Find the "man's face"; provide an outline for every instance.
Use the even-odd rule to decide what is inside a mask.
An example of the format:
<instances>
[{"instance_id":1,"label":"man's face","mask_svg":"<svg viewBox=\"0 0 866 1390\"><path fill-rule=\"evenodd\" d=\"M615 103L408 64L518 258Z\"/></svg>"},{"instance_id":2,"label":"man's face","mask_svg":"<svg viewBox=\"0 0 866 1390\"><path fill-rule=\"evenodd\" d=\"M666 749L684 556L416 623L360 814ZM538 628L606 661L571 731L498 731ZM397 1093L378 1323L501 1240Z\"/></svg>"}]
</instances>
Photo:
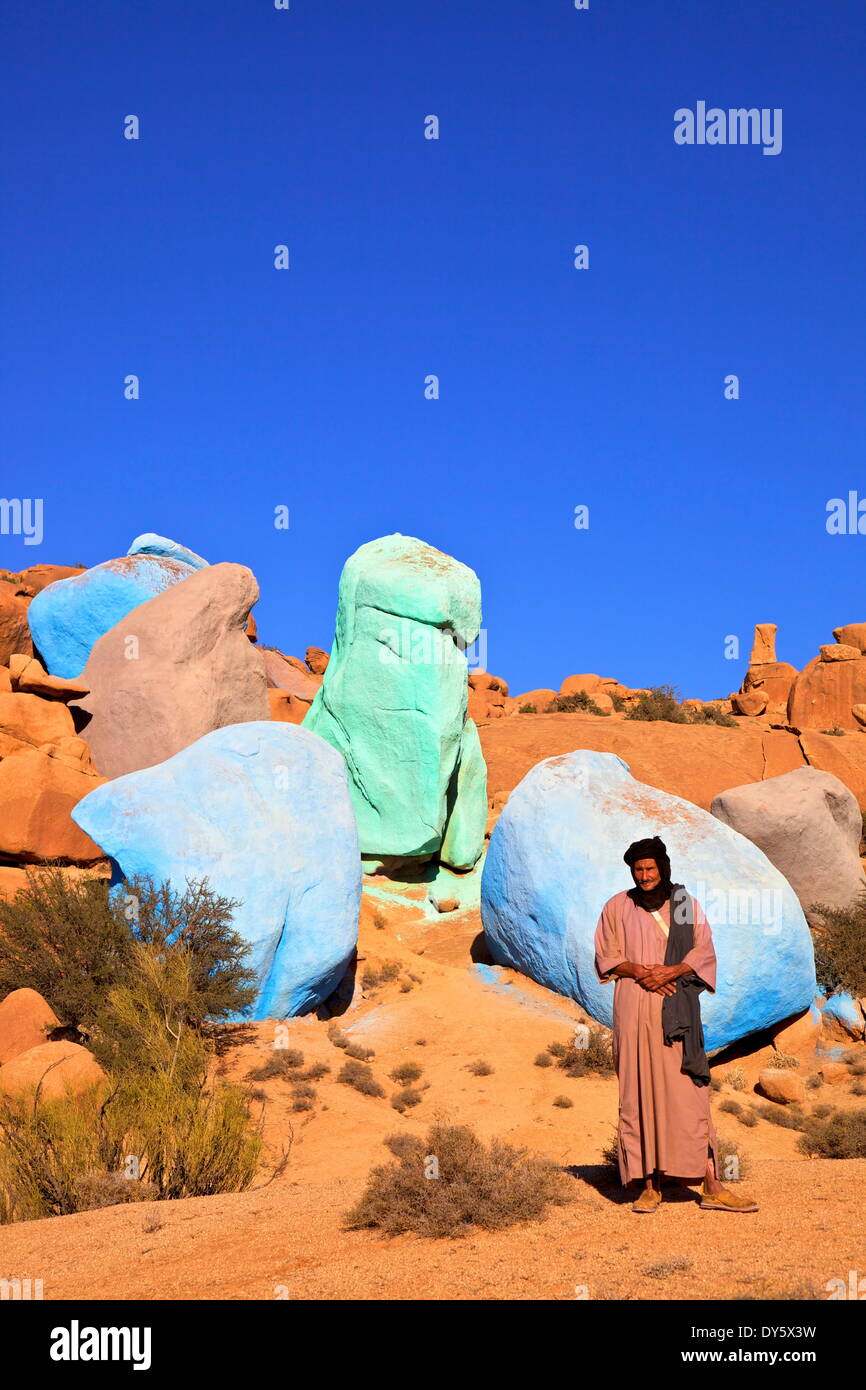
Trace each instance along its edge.
<instances>
[{"instance_id":1,"label":"man's face","mask_svg":"<svg viewBox=\"0 0 866 1390\"><path fill-rule=\"evenodd\" d=\"M661 876L656 861L650 858L637 860L633 866L633 874L638 886L646 891L651 890L661 882Z\"/></svg>"}]
</instances>

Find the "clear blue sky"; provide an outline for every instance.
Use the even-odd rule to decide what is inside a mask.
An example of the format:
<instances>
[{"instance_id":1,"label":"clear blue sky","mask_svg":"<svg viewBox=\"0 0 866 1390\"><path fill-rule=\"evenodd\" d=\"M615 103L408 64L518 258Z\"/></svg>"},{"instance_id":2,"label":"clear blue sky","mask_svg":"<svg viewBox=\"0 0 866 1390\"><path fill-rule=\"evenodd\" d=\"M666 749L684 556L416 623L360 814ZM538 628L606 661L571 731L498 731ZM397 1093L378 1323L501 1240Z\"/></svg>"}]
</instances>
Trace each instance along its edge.
<instances>
[{"instance_id":1,"label":"clear blue sky","mask_svg":"<svg viewBox=\"0 0 866 1390\"><path fill-rule=\"evenodd\" d=\"M862 0L592 0L587 12L567 0L295 0L282 12L270 0L10 1L5 10L2 102L2 496L43 496L46 536L39 547L3 535L1 565L96 562L124 553L135 534L154 529L216 560L251 565L263 591L256 611L262 640L291 652L331 643L339 569L358 544L394 530L419 536L471 565L481 577L489 667L519 691L589 670L634 684L674 683L684 695L715 698L740 684L755 621L779 623L778 656L802 666L840 623L866 619L866 535L828 536L826 501L866 487L864 409L866 398L866 12ZM783 109L783 149L675 145L673 112L697 104ZM726 635L741 636L742 661L724 660ZM590 246L590 270L573 269L572 247ZM128 372L141 378L141 400L122 397ZM272 268L276 244L290 246L290 270ZM140 116L140 140L122 138L126 115ZM726 374L740 376L740 400L724 400ZM440 400L424 400L427 374L441 377ZM439 116L440 140L424 140L424 117ZM590 506L589 531L573 528L576 505ZM290 530L274 530L273 509L289 506Z\"/></svg>"}]
</instances>

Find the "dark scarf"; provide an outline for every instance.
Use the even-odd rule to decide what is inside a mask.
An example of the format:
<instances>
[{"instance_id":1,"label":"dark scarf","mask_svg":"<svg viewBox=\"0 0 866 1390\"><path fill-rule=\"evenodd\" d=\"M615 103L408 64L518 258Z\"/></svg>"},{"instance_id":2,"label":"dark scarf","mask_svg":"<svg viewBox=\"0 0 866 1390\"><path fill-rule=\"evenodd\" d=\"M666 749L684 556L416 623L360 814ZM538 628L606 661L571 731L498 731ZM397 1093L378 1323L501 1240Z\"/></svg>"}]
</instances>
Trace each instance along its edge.
<instances>
[{"instance_id":1,"label":"dark scarf","mask_svg":"<svg viewBox=\"0 0 866 1390\"><path fill-rule=\"evenodd\" d=\"M623 858L630 868L640 859L654 858L662 880L654 889L646 891L636 885L627 894L635 903L649 912L659 909L667 899L670 903L669 930L664 960L665 965L679 964L694 945L694 925L693 902L684 885L672 883L670 864L665 845L658 836L632 843ZM707 985L692 972L677 979L674 994L663 998L662 1023L665 1044L681 1039L683 1046L682 1072L690 1075L695 1085L709 1085L710 1073L704 1045L699 996Z\"/></svg>"}]
</instances>

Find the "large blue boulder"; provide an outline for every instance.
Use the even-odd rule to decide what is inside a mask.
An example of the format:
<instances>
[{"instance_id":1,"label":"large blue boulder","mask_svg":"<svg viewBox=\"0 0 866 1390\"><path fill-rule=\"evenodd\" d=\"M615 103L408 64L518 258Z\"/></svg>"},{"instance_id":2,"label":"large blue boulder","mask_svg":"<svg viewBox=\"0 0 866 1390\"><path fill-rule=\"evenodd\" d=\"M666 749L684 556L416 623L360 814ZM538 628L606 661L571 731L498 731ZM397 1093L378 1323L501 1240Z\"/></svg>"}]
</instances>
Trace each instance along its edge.
<instances>
[{"instance_id":1,"label":"large blue boulder","mask_svg":"<svg viewBox=\"0 0 866 1390\"><path fill-rule=\"evenodd\" d=\"M247 1018L292 1017L309 1011L336 989L352 958L356 943L361 890L360 850L343 757L324 740L302 727L280 722L256 721L217 729L160 764L116 778L84 797L73 809L73 818L116 863L116 876L146 875L182 890L187 879L207 879L212 890L240 902L234 913L234 927L252 948L248 962L256 972L260 990Z\"/></svg>"},{"instance_id":2,"label":"large blue boulder","mask_svg":"<svg viewBox=\"0 0 866 1390\"><path fill-rule=\"evenodd\" d=\"M492 833L482 878L481 905L485 934L495 961L518 969L554 991L574 998L599 1022L612 1025L613 986L598 982L594 968L594 935L600 911L609 897L634 885L622 857L630 842L658 834L668 847L674 881L681 882L700 901L711 927L718 960L717 992L700 996L707 1049L716 1050L809 1007L816 990L812 942L803 911L791 886L756 845L692 803L636 781L619 755L580 750L537 763L512 793Z\"/></svg>"},{"instance_id":3,"label":"large blue boulder","mask_svg":"<svg viewBox=\"0 0 866 1390\"><path fill-rule=\"evenodd\" d=\"M195 572L195 567L176 558L161 555L137 554L106 561L74 576L54 582L35 595L29 606L28 619L33 640L49 673L73 680L82 672L98 639L126 617L130 611Z\"/></svg>"},{"instance_id":4,"label":"large blue boulder","mask_svg":"<svg viewBox=\"0 0 866 1390\"><path fill-rule=\"evenodd\" d=\"M195 552L179 543L155 533L144 533L134 539L128 550L127 555L148 554L180 560L195 569L208 567L209 562Z\"/></svg>"}]
</instances>

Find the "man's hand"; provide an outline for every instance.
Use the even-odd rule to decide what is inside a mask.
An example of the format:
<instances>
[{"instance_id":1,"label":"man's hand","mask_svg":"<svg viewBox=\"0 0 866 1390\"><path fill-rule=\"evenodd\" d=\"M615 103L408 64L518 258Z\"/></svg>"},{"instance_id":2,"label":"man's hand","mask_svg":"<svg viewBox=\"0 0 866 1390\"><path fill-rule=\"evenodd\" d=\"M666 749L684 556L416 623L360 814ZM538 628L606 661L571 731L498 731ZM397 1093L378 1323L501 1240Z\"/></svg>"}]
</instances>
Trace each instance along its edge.
<instances>
[{"instance_id":1,"label":"man's hand","mask_svg":"<svg viewBox=\"0 0 866 1390\"><path fill-rule=\"evenodd\" d=\"M676 981L684 972L681 965L657 965L648 968L638 980L639 985L648 992L656 992L668 997L674 994L676 989Z\"/></svg>"}]
</instances>

